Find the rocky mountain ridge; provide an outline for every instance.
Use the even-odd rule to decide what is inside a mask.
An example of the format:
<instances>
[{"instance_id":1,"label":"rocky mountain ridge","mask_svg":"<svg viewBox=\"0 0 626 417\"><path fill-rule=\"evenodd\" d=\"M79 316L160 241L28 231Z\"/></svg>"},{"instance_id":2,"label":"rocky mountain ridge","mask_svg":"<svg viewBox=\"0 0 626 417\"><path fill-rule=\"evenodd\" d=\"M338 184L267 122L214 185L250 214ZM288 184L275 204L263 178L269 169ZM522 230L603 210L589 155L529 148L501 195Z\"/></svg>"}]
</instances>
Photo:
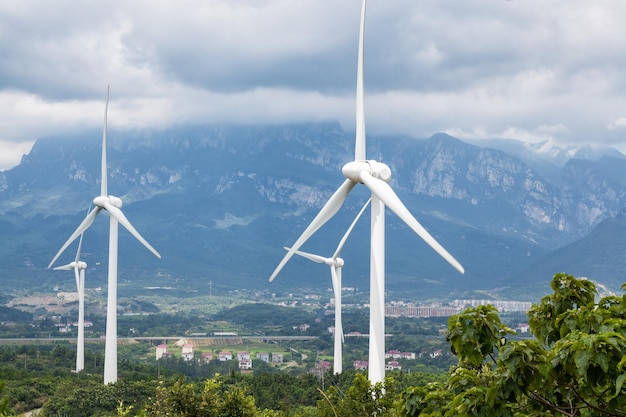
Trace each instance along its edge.
<instances>
[{"instance_id":1,"label":"rocky mountain ridge","mask_svg":"<svg viewBox=\"0 0 626 417\"><path fill-rule=\"evenodd\" d=\"M326 270L294 258L272 285L266 279L283 255L282 247L291 245L343 180L340 167L353 158L353 135L334 122L275 126L190 126L161 131L109 131L109 191L124 200L124 210L133 224L165 256L158 262L121 232L120 244L131 261L120 262L120 271L134 285L160 284L190 289L203 288L210 279L214 287L276 289L292 286L330 287ZM528 161L495 148L475 146L441 133L424 140L407 137L368 137L368 155L383 159L393 170L391 184L412 213L467 268L466 276L460 276L391 214L387 218L387 254L388 290L413 293L417 296L443 296L463 291L526 287L533 282L548 282L554 272L533 270L533 276L523 275L556 249L575 243L592 232L603 222L618 217L626 204L626 161L611 149L596 160L571 159L561 167L557 162L548 169L537 169ZM8 286L57 283L59 275L44 268L52 256L81 220L99 190L100 132L90 131L70 137L40 139L17 167L0 173L0 231L5 237L0 258L0 275ZM363 187L356 187L337 216L307 244L306 250L330 252L368 196ZM345 248L346 284L367 288L369 222L363 218ZM104 268L95 266L106 264L106 228L101 221L84 240L93 266L92 279L104 283ZM618 272L604 278L613 289L626 279Z\"/></svg>"}]
</instances>

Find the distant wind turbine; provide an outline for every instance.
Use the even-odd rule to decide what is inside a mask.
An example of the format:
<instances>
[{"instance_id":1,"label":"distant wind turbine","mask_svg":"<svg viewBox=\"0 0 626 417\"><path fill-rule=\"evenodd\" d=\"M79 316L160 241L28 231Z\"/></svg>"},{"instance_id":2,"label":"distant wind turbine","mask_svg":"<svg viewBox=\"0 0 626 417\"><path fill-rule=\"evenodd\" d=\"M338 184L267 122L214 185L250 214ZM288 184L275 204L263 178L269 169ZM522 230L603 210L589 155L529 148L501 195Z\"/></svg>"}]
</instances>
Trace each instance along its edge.
<instances>
[{"instance_id":1,"label":"distant wind turbine","mask_svg":"<svg viewBox=\"0 0 626 417\"><path fill-rule=\"evenodd\" d=\"M388 184L391 178L391 170L386 164L372 160L366 160L366 145L363 82L363 53L366 0L362 1L357 70L355 160L344 165L342 172L346 179L331 197L289 250L269 278L271 283L288 261L315 232L336 214L355 185L363 183L372 193L371 210L370 277L370 317L368 377L371 383L383 382L385 372L384 355L385 351L385 303L384 296L385 274L385 222L384 215L386 206L405 222L409 227L450 264L460 272L465 273L462 265L436 241L413 216Z\"/></svg>"},{"instance_id":2,"label":"distant wind turbine","mask_svg":"<svg viewBox=\"0 0 626 417\"><path fill-rule=\"evenodd\" d=\"M104 123L102 145L101 178L101 194L93 199L94 208L87 216L61 248L47 267L50 268L67 247L92 224L100 211L104 210L110 215L109 248L108 281L107 312L105 350L104 379L105 384L117 382L117 274L118 252L118 223L128 230L131 234L156 256L160 259L160 255L136 230L121 211L122 201L119 197L108 195L107 186L106 132L107 126L107 116L109 97L109 89L108 86L104 116Z\"/></svg>"},{"instance_id":3,"label":"distant wind turbine","mask_svg":"<svg viewBox=\"0 0 626 417\"><path fill-rule=\"evenodd\" d=\"M85 271L87 267L86 263L80 260L81 248L82 246L83 234L81 233L75 260L68 264L54 268L54 270L74 270L79 301L78 328L77 346L76 367L76 372L79 372L84 369L84 312L85 290Z\"/></svg>"},{"instance_id":4,"label":"distant wind turbine","mask_svg":"<svg viewBox=\"0 0 626 417\"><path fill-rule=\"evenodd\" d=\"M296 254L317 263L324 263L330 267L334 295L335 313L334 353L334 360L333 369L335 374L342 373L342 344L344 341L344 336L342 322L342 268L344 265L344 261L340 256L341 251L346 241L371 199L369 199L361 209L340 241L333 255L329 258L301 251L295 251ZM291 248L285 247L286 251Z\"/></svg>"}]
</instances>

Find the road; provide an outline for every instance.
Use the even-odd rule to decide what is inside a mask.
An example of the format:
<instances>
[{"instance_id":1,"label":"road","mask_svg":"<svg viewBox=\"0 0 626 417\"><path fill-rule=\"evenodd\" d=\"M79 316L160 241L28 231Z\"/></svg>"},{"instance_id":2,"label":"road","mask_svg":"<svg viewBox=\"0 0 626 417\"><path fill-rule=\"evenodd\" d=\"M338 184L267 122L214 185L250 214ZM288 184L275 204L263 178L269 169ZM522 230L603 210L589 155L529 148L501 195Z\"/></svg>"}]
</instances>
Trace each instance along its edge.
<instances>
[{"instance_id":1,"label":"road","mask_svg":"<svg viewBox=\"0 0 626 417\"><path fill-rule=\"evenodd\" d=\"M308 341L318 339L318 336L228 336L184 336L161 336L139 337L119 337L118 340L120 343L137 341L153 341L180 340L180 339L201 341L206 340L242 340L267 342L280 341ZM63 341L72 342L76 341L76 337L47 337L45 338L0 338L0 344L14 344L37 343L42 343L59 342ZM85 338L85 343L90 343L99 342L104 343L104 337L100 338Z\"/></svg>"}]
</instances>

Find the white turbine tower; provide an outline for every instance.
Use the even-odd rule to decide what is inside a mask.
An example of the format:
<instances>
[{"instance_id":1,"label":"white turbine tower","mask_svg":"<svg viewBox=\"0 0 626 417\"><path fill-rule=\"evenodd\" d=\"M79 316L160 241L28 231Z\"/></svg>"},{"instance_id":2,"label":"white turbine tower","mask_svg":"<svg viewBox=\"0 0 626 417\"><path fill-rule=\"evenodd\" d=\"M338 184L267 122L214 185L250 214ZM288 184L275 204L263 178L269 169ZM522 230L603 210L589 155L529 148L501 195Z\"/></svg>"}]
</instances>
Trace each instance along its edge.
<instances>
[{"instance_id":1,"label":"white turbine tower","mask_svg":"<svg viewBox=\"0 0 626 417\"><path fill-rule=\"evenodd\" d=\"M79 372L84 369L84 312L85 290L85 271L87 267L86 263L80 260L80 256L83 237L83 234L81 233L75 260L68 264L54 268L54 270L74 270L79 301L78 324L77 346L76 367L76 372Z\"/></svg>"},{"instance_id":2,"label":"white turbine tower","mask_svg":"<svg viewBox=\"0 0 626 417\"><path fill-rule=\"evenodd\" d=\"M391 177L391 170L386 164L372 160L366 160L365 122L363 96L363 52L366 0L363 0L361 15L358 53L356 99L356 125L355 160L344 165L342 172L346 179L328 201L286 254L270 277L270 283L294 254L309 238L337 212L354 186L360 183L366 186L372 194L371 211L370 276L370 319L369 342L369 366L368 377L371 383L383 382L385 369L384 362L385 343L384 339L385 319L384 311L385 259L385 223L384 214L386 206L405 222L409 227L450 264L463 274L464 270L459 262L442 247L421 225L413 216L388 184Z\"/></svg>"},{"instance_id":3,"label":"white turbine tower","mask_svg":"<svg viewBox=\"0 0 626 417\"><path fill-rule=\"evenodd\" d=\"M344 265L344 261L340 256L341 251L350 234L364 211L371 200L370 198L361 209L340 241L333 255L329 258L307 252L299 251L295 251L296 254L317 263L323 263L330 267L334 295L335 311L334 357L333 369L335 374L342 373L342 344L344 341L344 336L342 322L342 268ZM291 248L284 247L287 251Z\"/></svg>"},{"instance_id":4,"label":"white turbine tower","mask_svg":"<svg viewBox=\"0 0 626 417\"><path fill-rule=\"evenodd\" d=\"M102 147L101 178L101 194L93 199L94 208L86 217L57 253L48 266L50 268L67 247L92 224L100 211L104 210L110 215L109 246L108 283L106 332L104 374L104 383L109 384L117 381L117 273L118 251L118 223L128 230L131 234L156 256L160 259L160 255L136 230L121 211L122 201L119 197L108 195L107 186L106 134L109 93L109 88L107 88L107 95L105 108Z\"/></svg>"}]
</instances>

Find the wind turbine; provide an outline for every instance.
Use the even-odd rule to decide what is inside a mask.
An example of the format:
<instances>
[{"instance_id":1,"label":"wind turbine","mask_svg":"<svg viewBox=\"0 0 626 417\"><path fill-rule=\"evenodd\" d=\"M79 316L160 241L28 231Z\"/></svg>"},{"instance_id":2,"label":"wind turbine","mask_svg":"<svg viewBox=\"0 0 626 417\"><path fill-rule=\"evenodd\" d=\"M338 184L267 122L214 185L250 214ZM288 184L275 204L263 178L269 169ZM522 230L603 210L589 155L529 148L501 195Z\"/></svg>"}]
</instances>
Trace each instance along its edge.
<instances>
[{"instance_id":1,"label":"wind turbine","mask_svg":"<svg viewBox=\"0 0 626 417\"><path fill-rule=\"evenodd\" d=\"M84 321L85 279L85 271L87 267L87 263L80 261L80 257L83 235L81 232L77 253L74 261L68 264L54 268L54 270L74 270L76 282L79 301L78 328L77 346L76 367L76 372L79 372L84 369Z\"/></svg>"},{"instance_id":2,"label":"wind turbine","mask_svg":"<svg viewBox=\"0 0 626 417\"><path fill-rule=\"evenodd\" d=\"M334 346L334 374L342 373L342 344L344 341L344 336L342 324L342 303L341 299L342 283L342 268L344 264L344 260L340 257L340 253L349 235L371 200L370 198L361 209L340 241L332 257L328 258L314 254L297 250L296 254L317 263L324 263L330 267L334 295L335 309L335 323ZM287 251L291 248L284 247Z\"/></svg>"},{"instance_id":3,"label":"wind turbine","mask_svg":"<svg viewBox=\"0 0 626 417\"><path fill-rule=\"evenodd\" d=\"M101 178L101 194L93 199L94 209L86 217L57 253L48 266L50 268L67 247L93 223L98 213L104 210L110 215L109 242L108 283L105 349L104 378L104 384L117 382L117 275L118 253L118 223L126 229L149 250L160 259L160 255L136 230L121 211L122 201L119 197L108 195L107 180L106 137L108 103L109 99L109 88L108 86L104 116L104 123L102 145Z\"/></svg>"},{"instance_id":4,"label":"wind turbine","mask_svg":"<svg viewBox=\"0 0 626 417\"><path fill-rule=\"evenodd\" d=\"M316 231L335 215L355 185L360 183L366 186L372 194L371 209L370 276L370 314L368 378L372 384L383 381L385 370L384 361L385 343L384 339L385 319L384 311L385 259L385 222L384 215L386 206L405 222L409 227L450 264L461 273L465 273L462 265L436 241L413 216L388 184L391 178L391 170L386 164L373 160L366 160L366 144L363 90L363 52L366 0L362 1L358 54L356 96L356 122L355 159L343 166L342 173L347 178L331 197L289 250L269 278L270 283L294 254Z\"/></svg>"}]
</instances>

